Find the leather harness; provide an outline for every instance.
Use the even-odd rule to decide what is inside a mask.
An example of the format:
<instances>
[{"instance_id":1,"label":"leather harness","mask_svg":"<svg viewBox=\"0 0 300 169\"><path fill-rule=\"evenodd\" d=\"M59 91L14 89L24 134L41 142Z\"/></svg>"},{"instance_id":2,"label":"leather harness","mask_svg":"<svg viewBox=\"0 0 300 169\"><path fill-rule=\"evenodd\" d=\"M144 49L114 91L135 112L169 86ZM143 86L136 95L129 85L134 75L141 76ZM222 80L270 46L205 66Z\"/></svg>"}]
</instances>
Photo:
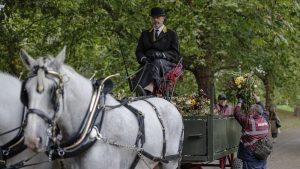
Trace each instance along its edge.
<instances>
[{"instance_id":1,"label":"leather harness","mask_svg":"<svg viewBox=\"0 0 300 169\"><path fill-rule=\"evenodd\" d=\"M0 169L5 168L6 163L7 159L11 158L20 153L26 149L26 147L24 144L24 139L23 135L24 130L23 130L25 118L25 106L24 108L21 122L21 126L7 132L1 134L1 136L12 132L19 129L19 131L17 135L8 142L5 144L0 146Z\"/></svg>"},{"instance_id":2,"label":"leather harness","mask_svg":"<svg viewBox=\"0 0 300 169\"><path fill-rule=\"evenodd\" d=\"M97 139L89 137L93 127L97 127L100 134L105 114L105 96L111 91L104 89L100 97L96 104L98 105L95 111L95 113L92 119L92 128L89 128L89 132L85 136L80 142L81 143L75 146L70 146L79 140L84 130L86 130L86 124L89 116L89 112L87 112L81 126L80 130L73 136L67 141L61 144L56 143L50 146L47 152L50 160L55 159L63 159L73 157L85 151L92 146L97 140ZM180 158L180 154L182 147L182 140L181 139L178 154L166 156L166 147L165 130L163 121L159 114L157 108L150 102L146 100L149 96L139 97L133 99L132 101L143 100L149 104L155 111L162 128L163 134L163 142L162 157L157 157L152 155L143 149L142 149L145 142L145 136L144 115L140 111L133 107L129 105L129 100L123 100L119 105L115 106L111 106L110 108L116 108L121 106L125 106L129 110L136 116L138 123L139 127L135 143L135 147L138 148L136 156L129 169L134 169L138 163L142 155L153 161L163 163L167 163L172 160ZM3 154L3 159L6 159L24 150L26 147L23 143L23 129L22 127L17 136L12 140L8 143L3 146L1 146L2 150L7 150L7 147L11 147L11 145L17 145L14 150L10 148L8 154ZM30 109L29 112L37 115L43 119L49 124L53 125L58 128L54 122L54 118L50 119L45 117L41 111L33 109ZM22 126L23 127L27 118L26 118L28 114L23 113L23 117ZM94 90L98 89L99 85L98 81L93 84ZM1 154L0 155L0 167L2 163ZM69 146L73 147L69 149L64 148ZM27 80L23 83L23 87L27 81ZM97 116L101 113L100 117ZM17 141L20 144L16 144ZM183 131L182 134L183 137Z\"/></svg>"}]
</instances>

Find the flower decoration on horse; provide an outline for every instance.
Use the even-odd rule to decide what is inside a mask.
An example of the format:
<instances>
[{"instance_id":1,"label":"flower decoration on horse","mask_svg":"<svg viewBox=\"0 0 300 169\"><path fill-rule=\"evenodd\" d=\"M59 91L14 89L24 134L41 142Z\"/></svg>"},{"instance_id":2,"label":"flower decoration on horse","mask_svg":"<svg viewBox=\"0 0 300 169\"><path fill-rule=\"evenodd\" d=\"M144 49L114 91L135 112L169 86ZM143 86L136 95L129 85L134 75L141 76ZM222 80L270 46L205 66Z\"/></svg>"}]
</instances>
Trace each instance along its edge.
<instances>
[{"instance_id":1,"label":"flower decoration on horse","mask_svg":"<svg viewBox=\"0 0 300 169\"><path fill-rule=\"evenodd\" d=\"M229 94L233 97L237 97L237 98L242 100L243 104L242 108L247 112L249 111L251 105L255 103L255 100L253 96L254 91L257 86L255 83L255 79L253 77L253 73L246 73L248 74L240 75L234 75L232 79L229 82L228 88Z\"/></svg>"}]
</instances>

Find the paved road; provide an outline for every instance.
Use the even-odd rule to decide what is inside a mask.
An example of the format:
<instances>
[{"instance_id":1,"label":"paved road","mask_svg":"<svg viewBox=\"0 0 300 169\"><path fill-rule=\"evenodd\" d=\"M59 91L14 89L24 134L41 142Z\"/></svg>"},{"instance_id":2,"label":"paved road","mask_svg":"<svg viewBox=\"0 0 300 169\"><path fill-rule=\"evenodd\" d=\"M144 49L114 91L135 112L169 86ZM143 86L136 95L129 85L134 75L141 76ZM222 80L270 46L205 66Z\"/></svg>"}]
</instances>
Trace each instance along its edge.
<instances>
[{"instance_id":1,"label":"paved road","mask_svg":"<svg viewBox=\"0 0 300 169\"><path fill-rule=\"evenodd\" d=\"M300 128L294 128L286 130L279 134L277 141L274 145L274 148L272 153L268 161L267 169L300 169ZM203 169L219 169L219 167L203 167ZM217 161L213 162L217 164Z\"/></svg>"},{"instance_id":2,"label":"paved road","mask_svg":"<svg viewBox=\"0 0 300 169\"><path fill-rule=\"evenodd\" d=\"M280 134L279 135L277 141L274 145L274 148L272 153L270 159L268 159L268 169L300 169L300 128L292 128L294 129L289 129L284 131Z\"/></svg>"}]
</instances>

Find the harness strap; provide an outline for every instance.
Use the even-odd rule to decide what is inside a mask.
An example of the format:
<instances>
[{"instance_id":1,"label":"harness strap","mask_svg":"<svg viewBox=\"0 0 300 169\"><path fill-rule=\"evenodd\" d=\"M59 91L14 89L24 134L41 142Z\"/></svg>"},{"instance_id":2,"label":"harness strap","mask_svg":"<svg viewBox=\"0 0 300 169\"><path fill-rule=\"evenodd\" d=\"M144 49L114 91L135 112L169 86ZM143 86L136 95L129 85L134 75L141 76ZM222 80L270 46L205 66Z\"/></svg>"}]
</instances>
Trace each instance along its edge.
<instances>
[{"instance_id":1,"label":"harness strap","mask_svg":"<svg viewBox=\"0 0 300 169\"><path fill-rule=\"evenodd\" d=\"M61 169L66 169L65 165L64 164L63 160L60 160L60 163Z\"/></svg>"},{"instance_id":2,"label":"harness strap","mask_svg":"<svg viewBox=\"0 0 300 169\"><path fill-rule=\"evenodd\" d=\"M132 98L130 98L126 97L121 100L120 99L120 104L112 106L110 105L104 105L108 108L113 109L123 106L124 106L129 103L135 101L144 100L146 99L155 97L156 96L149 95L147 96L140 96Z\"/></svg>"},{"instance_id":3,"label":"harness strap","mask_svg":"<svg viewBox=\"0 0 300 169\"><path fill-rule=\"evenodd\" d=\"M29 114L34 114L38 116L43 119L43 120L49 124L52 124L53 126L53 119L50 118L46 116L44 112L38 109L28 109L27 117Z\"/></svg>"},{"instance_id":4,"label":"harness strap","mask_svg":"<svg viewBox=\"0 0 300 169\"><path fill-rule=\"evenodd\" d=\"M7 168L3 167L5 168L1 168L0 166L0 169L18 169L25 168L38 165L46 163L49 163L49 161L44 161L36 163L29 164L25 164L26 161L22 160L24 161L21 161L15 164L10 166Z\"/></svg>"},{"instance_id":5,"label":"harness strap","mask_svg":"<svg viewBox=\"0 0 300 169\"><path fill-rule=\"evenodd\" d=\"M3 152L1 148L1 145L0 147L0 169L3 169L7 166L5 165L6 163L4 160L3 156Z\"/></svg>"},{"instance_id":6,"label":"harness strap","mask_svg":"<svg viewBox=\"0 0 300 169\"><path fill-rule=\"evenodd\" d=\"M6 169L5 161L1 160L0 161L0 169Z\"/></svg>"},{"instance_id":7,"label":"harness strap","mask_svg":"<svg viewBox=\"0 0 300 169\"><path fill-rule=\"evenodd\" d=\"M124 105L124 106L132 112L136 117L138 121L139 128L135 144L136 147L139 147L139 142L141 143L140 148L142 148L145 142L145 136L144 121L144 117L143 113L138 110L130 105L126 104L129 103L126 101ZM135 157L135 158L130 167L130 169L135 169L135 168L138 163L140 159L140 156L137 154Z\"/></svg>"},{"instance_id":8,"label":"harness strap","mask_svg":"<svg viewBox=\"0 0 300 169\"><path fill-rule=\"evenodd\" d=\"M149 159L153 161L158 162L168 163L169 161L164 158L154 156L149 153L145 151L141 151L140 153Z\"/></svg>"},{"instance_id":9,"label":"harness strap","mask_svg":"<svg viewBox=\"0 0 300 169\"><path fill-rule=\"evenodd\" d=\"M177 159L180 158L180 154L178 154L166 156L164 158L151 155L151 154L145 151L144 151L140 150L142 151L137 152L144 156L153 161L163 163L169 163L169 161L172 161ZM134 160L130 168L131 169L135 169L136 166L140 159L140 157L141 156L137 155Z\"/></svg>"},{"instance_id":10,"label":"harness strap","mask_svg":"<svg viewBox=\"0 0 300 169\"><path fill-rule=\"evenodd\" d=\"M144 121L144 117L143 113L138 110L130 105L126 104L124 106L132 112L133 112L136 117L137 117L139 128L135 144L138 148L138 144L140 140L141 146L142 147L145 142L145 134Z\"/></svg>"},{"instance_id":11,"label":"harness strap","mask_svg":"<svg viewBox=\"0 0 300 169\"><path fill-rule=\"evenodd\" d=\"M3 145L0 146L0 147L2 150L0 151L0 155L2 155L2 159L0 156L0 160L2 160L3 158L4 161L12 157L26 149L26 147L23 143L24 122L26 114L25 111L25 107L23 107L22 118L20 127L18 127L9 131L4 133L3 135L4 135L17 130L19 129L18 134L14 137L8 142ZM2 134L1 135L2 137Z\"/></svg>"},{"instance_id":12,"label":"harness strap","mask_svg":"<svg viewBox=\"0 0 300 169\"><path fill-rule=\"evenodd\" d=\"M130 169L135 169L135 168L139 161L140 160L140 156L137 154L135 157L135 158L130 167Z\"/></svg>"},{"instance_id":13,"label":"harness strap","mask_svg":"<svg viewBox=\"0 0 300 169\"><path fill-rule=\"evenodd\" d=\"M20 128L24 126L20 126L18 127L17 127L13 129L12 129L0 134L0 137L4 135L8 134L15 131L19 129L22 129Z\"/></svg>"},{"instance_id":14,"label":"harness strap","mask_svg":"<svg viewBox=\"0 0 300 169\"><path fill-rule=\"evenodd\" d=\"M152 103L147 100L143 100L146 102L151 105L152 108L154 109L160 123L162 128L163 136L163 146L162 153L162 157L165 158L166 150L166 143L165 128L163 122L163 120L160 115L157 109Z\"/></svg>"}]
</instances>

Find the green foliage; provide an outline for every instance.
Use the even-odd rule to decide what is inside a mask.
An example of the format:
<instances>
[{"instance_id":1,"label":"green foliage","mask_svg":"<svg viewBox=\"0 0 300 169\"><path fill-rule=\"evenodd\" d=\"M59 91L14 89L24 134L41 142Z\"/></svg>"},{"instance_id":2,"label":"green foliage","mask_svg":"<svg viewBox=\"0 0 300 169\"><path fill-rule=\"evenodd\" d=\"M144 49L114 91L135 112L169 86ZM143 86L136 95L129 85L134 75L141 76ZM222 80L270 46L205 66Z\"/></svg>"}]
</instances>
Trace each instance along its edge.
<instances>
[{"instance_id":1,"label":"green foliage","mask_svg":"<svg viewBox=\"0 0 300 169\"><path fill-rule=\"evenodd\" d=\"M88 78L97 70L97 77L101 77L116 73L121 73L121 78L115 78L118 86L117 91L124 89L129 90L126 79L125 63L130 75L139 68L135 58L135 50L140 33L144 30L150 28L149 11L153 6L160 6L166 9L167 14L166 19L167 26L175 30L179 36L181 53L184 59L185 72L183 81L177 82L176 95L191 94L201 89L200 82L204 76L198 76L204 72L211 72L210 76L216 81L217 93L226 90L221 83L228 77L223 71L242 72L249 72L257 69L257 76L263 81L258 84L264 84L267 80L271 86L272 97L296 100L297 95L300 95L299 72L300 7L299 2L291 0L271 1L254 0L250 1L244 0L235 1L231 0L220 0L216 1L202 0L166 0L146 1L142 0L122 1L118 0L104 1L81 0L77 1L67 0L46 0L42 2L37 0L26 0L20 1L0 0L0 4L4 4L5 8L0 11L0 70L17 75L26 71L18 56L20 48L25 48L33 57L44 56L48 54L55 55L66 45L67 49L67 58L66 62ZM259 91L265 86L259 85Z\"/></svg>"}]
</instances>

